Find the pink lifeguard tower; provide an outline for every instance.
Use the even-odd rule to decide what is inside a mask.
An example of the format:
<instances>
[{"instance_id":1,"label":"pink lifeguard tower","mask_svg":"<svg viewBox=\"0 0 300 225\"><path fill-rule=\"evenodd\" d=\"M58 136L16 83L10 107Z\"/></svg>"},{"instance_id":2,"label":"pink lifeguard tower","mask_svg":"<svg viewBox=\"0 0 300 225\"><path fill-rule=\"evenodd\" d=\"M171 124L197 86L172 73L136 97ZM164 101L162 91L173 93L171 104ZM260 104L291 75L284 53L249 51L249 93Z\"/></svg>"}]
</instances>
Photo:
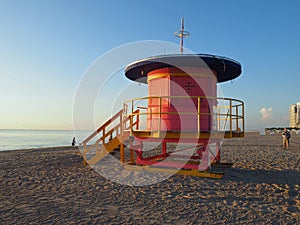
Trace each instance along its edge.
<instances>
[{"instance_id":1,"label":"pink lifeguard tower","mask_svg":"<svg viewBox=\"0 0 300 225\"><path fill-rule=\"evenodd\" d=\"M93 164L102 159L105 154L95 153L97 154L88 161L86 155L90 150L86 145L96 134L103 133L95 147L99 153L103 146L107 153L113 151L116 147L120 147L120 161L126 164L126 151L124 141L129 140L130 157L128 163L132 165L154 167L158 165L160 169L167 168L182 169L178 173L216 178L222 175L211 172L211 165L222 164L220 151L223 138L238 138L244 136L244 103L239 100L221 97L217 97L217 84L235 79L241 74L241 65L234 60L224 57L214 55L200 54L195 55L189 54L183 54L183 38L190 34L184 29L182 18L181 30L175 34L180 38L180 55L165 55L149 57L132 63L125 68L125 76L132 81L148 84L148 96L129 100L125 102L123 108L115 116L102 126L83 142L85 149L84 153L86 161ZM161 143L152 154L144 150L144 146L150 143ZM192 148L183 148L177 151L168 146L179 143L192 144ZM106 130L110 122L119 119L119 125L112 129ZM184 154L187 149L190 154ZM141 102L147 102L141 106ZM101 148L97 147L101 144Z\"/></svg>"}]
</instances>

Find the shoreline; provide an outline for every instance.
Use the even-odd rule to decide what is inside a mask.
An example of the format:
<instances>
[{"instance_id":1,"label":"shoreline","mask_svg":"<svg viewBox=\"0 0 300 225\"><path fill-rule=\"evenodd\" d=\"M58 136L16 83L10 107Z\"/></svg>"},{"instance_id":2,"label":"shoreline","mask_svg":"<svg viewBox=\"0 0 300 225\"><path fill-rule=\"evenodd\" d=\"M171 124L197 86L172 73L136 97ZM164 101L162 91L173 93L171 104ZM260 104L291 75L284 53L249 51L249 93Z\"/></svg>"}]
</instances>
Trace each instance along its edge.
<instances>
[{"instance_id":1,"label":"shoreline","mask_svg":"<svg viewBox=\"0 0 300 225\"><path fill-rule=\"evenodd\" d=\"M0 224L36 224L47 223L64 224L68 223L111 224L197 224L201 223L216 224L224 223L233 224L261 224L266 223L295 224L300 223L300 137L292 136L290 150L282 150L280 136L253 136L239 139L233 139L225 140L222 146L222 162L234 162L232 167L224 170L225 174L222 180L217 180L179 175L174 175L159 183L141 187L125 186L108 180L97 173L88 166L83 166L83 159L78 148L73 146L0 151Z\"/></svg>"},{"instance_id":2,"label":"shoreline","mask_svg":"<svg viewBox=\"0 0 300 225\"><path fill-rule=\"evenodd\" d=\"M44 151L48 151L53 150L53 151L68 150L79 149L79 146L75 146L66 145L62 146L57 146L41 147L25 148L20 149L4 150L0 150L0 155L3 152L7 153L10 152L28 152L28 153L32 151L40 151L40 152Z\"/></svg>"}]
</instances>

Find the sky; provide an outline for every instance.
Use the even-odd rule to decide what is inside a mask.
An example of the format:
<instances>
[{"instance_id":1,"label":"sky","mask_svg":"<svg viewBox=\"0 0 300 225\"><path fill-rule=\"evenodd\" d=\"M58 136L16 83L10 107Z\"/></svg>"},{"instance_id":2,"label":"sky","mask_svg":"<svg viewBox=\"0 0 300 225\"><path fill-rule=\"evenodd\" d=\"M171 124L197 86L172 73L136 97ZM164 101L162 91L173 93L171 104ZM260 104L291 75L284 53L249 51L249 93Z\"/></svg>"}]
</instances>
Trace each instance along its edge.
<instances>
[{"instance_id":1,"label":"sky","mask_svg":"<svg viewBox=\"0 0 300 225\"><path fill-rule=\"evenodd\" d=\"M184 41L184 46L196 53L214 54L231 58L241 63L243 73L233 81L220 84L224 96L244 101L246 130L262 130L266 127L289 125L289 106L300 101L300 74L299 70L300 58L300 1L284 1L270 0L260 1L218 0L212 1L192 0L188 1L166 0L141 1L137 0L120 1L38 0L0 0L0 129L73 129L73 102L81 82L87 71L99 57L104 56L113 49L136 42L152 40L170 42L178 45L179 41L173 34L180 28L180 18L184 15L186 28L192 35ZM110 106L115 92L119 94L123 87L129 87L134 84L124 77L122 67L106 85L106 94L99 94L97 116L97 121L101 123L109 118ZM147 95L146 86L135 84L135 97L142 97ZM160 50L168 53L168 49Z\"/></svg>"}]
</instances>

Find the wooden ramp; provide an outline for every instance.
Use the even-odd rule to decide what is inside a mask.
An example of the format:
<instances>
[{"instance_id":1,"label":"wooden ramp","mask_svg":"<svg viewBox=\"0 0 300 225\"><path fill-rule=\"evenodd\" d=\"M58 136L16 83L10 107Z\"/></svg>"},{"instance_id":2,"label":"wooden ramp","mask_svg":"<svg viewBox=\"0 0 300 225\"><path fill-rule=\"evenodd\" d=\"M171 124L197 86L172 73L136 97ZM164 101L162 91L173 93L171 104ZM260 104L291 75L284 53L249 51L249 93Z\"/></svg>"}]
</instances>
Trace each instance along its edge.
<instances>
[{"instance_id":1,"label":"wooden ramp","mask_svg":"<svg viewBox=\"0 0 300 225\"><path fill-rule=\"evenodd\" d=\"M125 169L130 170L142 170L154 172L163 173L168 173L182 175L196 176L206 178L216 179L220 179L223 177L224 173L220 172L215 172L203 171L193 170L175 169L160 167L150 166L146 166L128 165L124 165Z\"/></svg>"}]
</instances>

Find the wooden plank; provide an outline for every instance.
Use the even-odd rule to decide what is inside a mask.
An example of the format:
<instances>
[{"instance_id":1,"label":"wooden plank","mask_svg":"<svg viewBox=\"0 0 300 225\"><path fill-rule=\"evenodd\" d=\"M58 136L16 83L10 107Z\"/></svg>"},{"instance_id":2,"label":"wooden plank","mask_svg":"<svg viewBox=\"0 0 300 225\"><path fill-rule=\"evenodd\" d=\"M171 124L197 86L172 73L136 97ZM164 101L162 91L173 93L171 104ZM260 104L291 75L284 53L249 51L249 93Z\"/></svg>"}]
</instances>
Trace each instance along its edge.
<instances>
[{"instance_id":1,"label":"wooden plank","mask_svg":"<svg viewBox=\"0 0 300 225\"><path fill-rule=\"evenodd\" d=\"M215 179L220 179L223 177L224 173L214 173L207 171L188 170L179 170L168 168L156 167L150 166L146 166L128 165L124 165L124 168L128 170L134 170L139 171L143 170L152 172L169 173L181 175L191 176L195 176L199 177Z\"/></svg>"}]
</instances>

